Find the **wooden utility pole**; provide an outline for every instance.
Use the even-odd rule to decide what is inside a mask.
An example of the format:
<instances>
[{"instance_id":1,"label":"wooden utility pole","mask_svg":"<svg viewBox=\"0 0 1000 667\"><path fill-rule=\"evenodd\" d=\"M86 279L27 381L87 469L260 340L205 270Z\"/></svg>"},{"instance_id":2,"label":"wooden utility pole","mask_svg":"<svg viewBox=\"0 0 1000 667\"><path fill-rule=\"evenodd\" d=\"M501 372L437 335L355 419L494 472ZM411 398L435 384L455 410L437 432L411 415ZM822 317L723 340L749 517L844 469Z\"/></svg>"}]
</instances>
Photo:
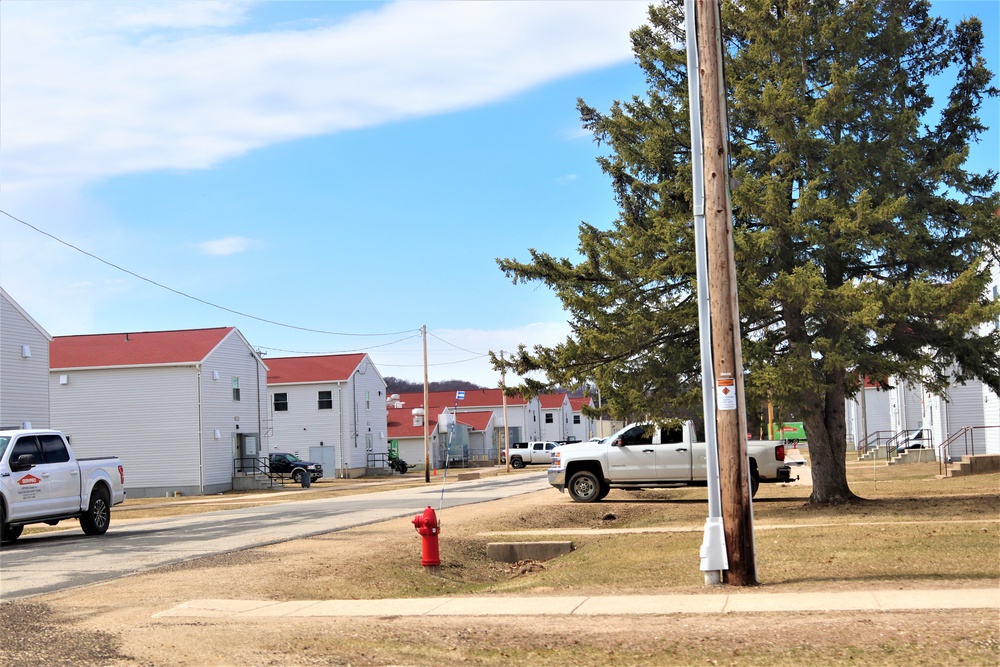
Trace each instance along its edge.
<instances>
[{"instance_id":1,"label":"wooden utility pole","mask_svg":"<svg viewBox=\"0 0 1000 667\"><path fill-rule=\"evenodd\" d=\"M716 406L722 512L726 538L729 569L724 576L727 584L745 586L757 583L746 439L746 426L739 327L739 315L729 192L728 148L725 85L722 74L722 53L720 0L698 0L696 13L704 153L705 214L708 251L709 291L711 306L713 363L716 381Z\"/></svg>"},{"instance_id":2,"label":"wooden utility pole","mask_svg":"<svg viewBox=\"0 0 1000 667\"><path fill-rule=\"evenodd\" d=\"M430 462L429 415L429 399L428 365L427 348L427 335L426 324L421 327L423 354L424 388L423 386L423 408L424 412L423 419L424 455L425 483L430 483Z\"/></svg>"}]
</instances>

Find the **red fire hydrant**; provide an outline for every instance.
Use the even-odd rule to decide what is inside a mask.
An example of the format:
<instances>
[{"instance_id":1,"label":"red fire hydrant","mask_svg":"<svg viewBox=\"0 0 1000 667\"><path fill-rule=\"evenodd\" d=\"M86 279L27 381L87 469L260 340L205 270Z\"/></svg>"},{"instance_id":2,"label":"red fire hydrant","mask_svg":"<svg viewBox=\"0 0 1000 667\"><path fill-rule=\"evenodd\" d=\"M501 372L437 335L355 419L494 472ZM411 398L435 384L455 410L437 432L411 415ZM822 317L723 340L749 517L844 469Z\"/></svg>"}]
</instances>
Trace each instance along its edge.
<instances>
[{"instance_id":1,"label":"red fire hydrant","mask_svg":"<svg viewBox=\"0 0 1000 667\"><path fill-rule=\"evenodd\" d=\"M439 526L436 515L432 507L428 506L421 515L414 517L412 521L417 531L422 537L422 556L421 565L427 567L435 567L440 566L438 539Z\"/></svg>"}]
</instances>

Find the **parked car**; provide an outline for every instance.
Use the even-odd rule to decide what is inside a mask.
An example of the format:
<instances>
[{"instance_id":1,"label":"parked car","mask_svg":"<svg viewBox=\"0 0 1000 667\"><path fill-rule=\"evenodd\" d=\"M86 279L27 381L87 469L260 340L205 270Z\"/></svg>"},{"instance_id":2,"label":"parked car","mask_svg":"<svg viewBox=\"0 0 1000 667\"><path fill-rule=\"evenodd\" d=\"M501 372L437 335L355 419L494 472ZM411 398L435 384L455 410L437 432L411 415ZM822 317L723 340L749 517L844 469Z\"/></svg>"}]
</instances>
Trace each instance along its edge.
<instances>
[{"instance_id":1,"label":"parked car","mask_svg":"<svg viewBox=\"0 0 1000 667\"><path fill-rule=\"evenodd\" d=\"M906 434L897 445L896 452L901 453L911 449L922 449L931 447L929 430L925 429L917 429Z\"/></svg>"},{"instance_id":2,"label":"parked car","mask_svg":"<svg viewBox=\"0 0 1000 667\"><path fill-rule=\"evenodd\" d=\"M272 477L291 477L295 483L301 483L303 477L307 472L310 476L310 481L315 481L323 477L323 469L321 464L303 460L294 454L282 452L276 452L269 455L269 469Z\"/></svg>"}]
</instances>

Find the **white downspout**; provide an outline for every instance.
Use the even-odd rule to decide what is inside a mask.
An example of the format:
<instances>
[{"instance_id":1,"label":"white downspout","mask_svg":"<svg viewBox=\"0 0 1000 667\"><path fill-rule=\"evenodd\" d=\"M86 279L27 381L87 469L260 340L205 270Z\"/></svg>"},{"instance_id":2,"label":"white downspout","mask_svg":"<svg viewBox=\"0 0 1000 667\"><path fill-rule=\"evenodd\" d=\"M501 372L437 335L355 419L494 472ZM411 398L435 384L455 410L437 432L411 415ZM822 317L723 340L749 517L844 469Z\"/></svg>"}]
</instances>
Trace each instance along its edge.
<instances>
[{"instance_id":1,"label":"white downspout","mask_svg":"<svg viewBox=\"0 0 1000 667\"><path fill-rule=\"evenodd\" d=\"M201 364L196 365L198 417L198 434L199 456L199 493L204 495L205 491L204 474L204 443L203 420L203 400L202 381Z\"/></svg>"}]
</instances>

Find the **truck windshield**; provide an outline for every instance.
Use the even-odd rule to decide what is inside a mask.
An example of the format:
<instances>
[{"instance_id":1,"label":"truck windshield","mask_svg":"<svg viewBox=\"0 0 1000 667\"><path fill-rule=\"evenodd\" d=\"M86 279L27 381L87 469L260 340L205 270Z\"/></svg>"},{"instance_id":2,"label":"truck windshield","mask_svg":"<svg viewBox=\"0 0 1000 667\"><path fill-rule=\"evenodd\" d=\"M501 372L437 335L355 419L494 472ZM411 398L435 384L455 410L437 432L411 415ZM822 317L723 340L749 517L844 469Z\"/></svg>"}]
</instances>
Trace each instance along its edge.
<instances>
[{"instance_id":1,"label":"truck windshield","mask_svg":"<svg viewBox=\"0 0 1000 667\"><path fill-rule=\"evenodd\" d=\"M299 457L294 454L289 453L282 456L290 462L294 462L301 461Z\"/></svg>"},{"instance_id":2,"label":"truck windshield","mask_svg":"<svg viewBox=\"0 0 1000 667\"><path fill-rule=\"evenodd\" d=\"M9 443L11 438L8 436L0 436L0 459L4 454Z\"/></svg>"}]
</instances>

